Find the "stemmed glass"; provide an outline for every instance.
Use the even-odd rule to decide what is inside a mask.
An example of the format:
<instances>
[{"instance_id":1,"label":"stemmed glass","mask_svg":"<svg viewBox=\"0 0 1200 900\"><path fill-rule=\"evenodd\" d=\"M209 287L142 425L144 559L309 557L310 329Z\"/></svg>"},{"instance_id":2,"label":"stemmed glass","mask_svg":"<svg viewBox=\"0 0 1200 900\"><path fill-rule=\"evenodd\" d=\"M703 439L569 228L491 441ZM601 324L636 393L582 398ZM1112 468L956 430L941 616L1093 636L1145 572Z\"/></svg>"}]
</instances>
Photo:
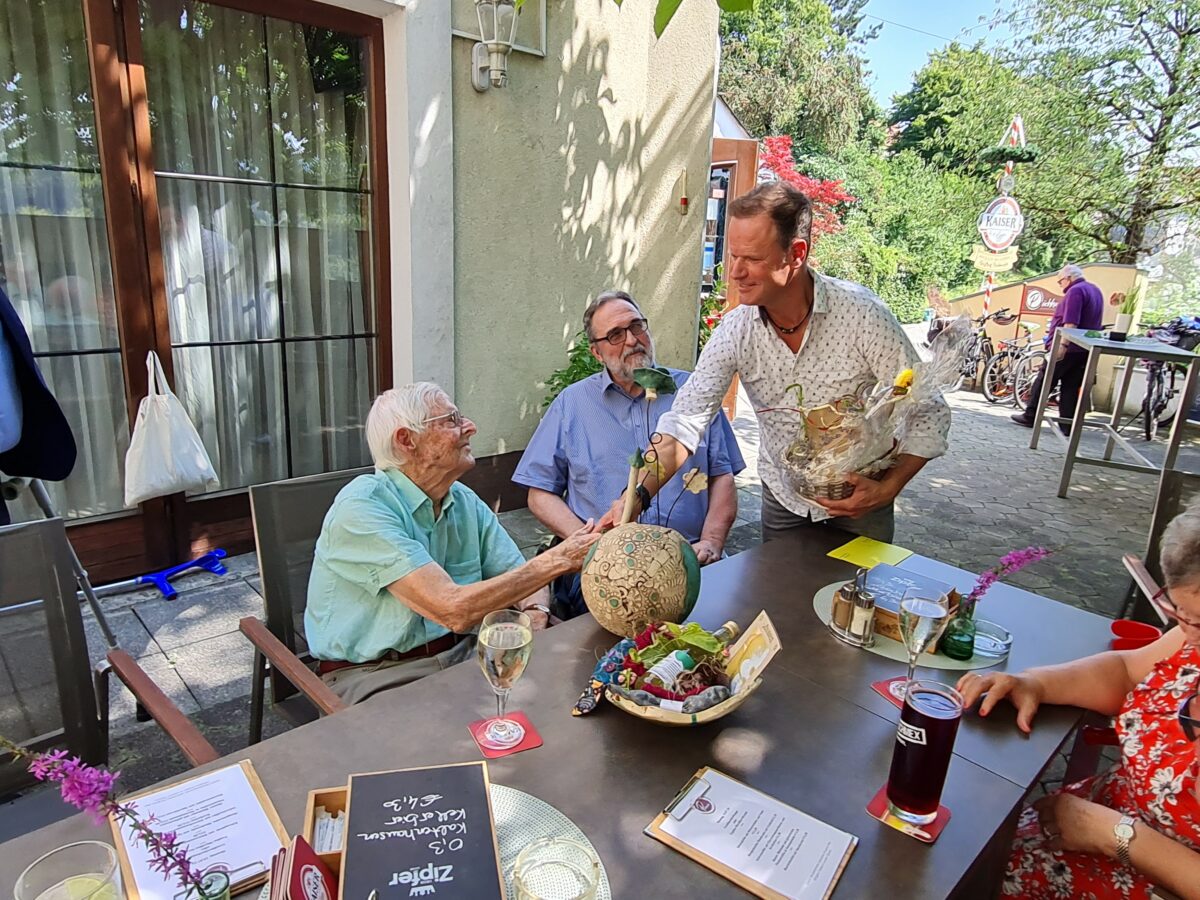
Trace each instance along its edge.
<instances>
[{"instance_id":1,"label":"stemmed glass","mask_svg":"<svg viewBox=\"0 0 1200 900\"><path fill-rule=\"evenodd\" d=\"M949 611L949 600L947 595L931 596L925 592L912 590L905 593L900 605L900 629L908 656L908 666L905 687L913 681L917 660L940 636L950 620Z\"/></svg>"},{"instance_id":2,"label":"stemmed glass","mask_svg":"<svg viewBox=\"0 0 1200 900\"><path fill-rule=\"evenodd\" d=\"M489 720L478 741L487 749L504 750L517 745L525 737L525 729L517 722L505 718L505 708L510 691L525 670L531 653L533 637L531 621L527 615L515 610L505 609L488 613L482 621L477 642L477 656L481 669L497 696L497 716Z\"/></svg>"}]
</instances>

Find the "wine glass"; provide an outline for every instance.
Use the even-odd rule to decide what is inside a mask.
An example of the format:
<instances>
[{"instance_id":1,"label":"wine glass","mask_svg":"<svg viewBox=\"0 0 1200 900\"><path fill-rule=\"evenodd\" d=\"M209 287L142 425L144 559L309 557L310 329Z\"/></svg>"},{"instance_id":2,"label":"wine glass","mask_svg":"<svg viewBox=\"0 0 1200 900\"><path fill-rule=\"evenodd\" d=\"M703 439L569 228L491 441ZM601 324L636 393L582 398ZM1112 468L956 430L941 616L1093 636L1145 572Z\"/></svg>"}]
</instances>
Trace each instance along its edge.
<instances>
[{"instance_id":1,"label":"wine glass","mask_svg":"<svg viewBox=\"0 0 1200 900\"><path fill-rule=\"evenodd\" d=\"M477 657L481 668L497 696L497 717L488 720L478 742L487 749L503 750L516 746L525 737L525 729L517 722L505 718L505 708L510 690L526 669L531 652L533 636L531 621L527 615L516 610L506 609L488 613L482 621L477 642Z\"/></svg>"},{"instance_id":2,"label":"wine glass","mask_svg":"<svg viewBox=\"0 0 1200 900\"><path fill-rule=\"evenodd\" d=\"M908 667L905 686L913 681L917 660L922 653L939 638L949 621L949 600L947 595L931 595L927 592L912 590L905 593L900 605L900 629L908 656Z\"/></svg>"}]
</instances>

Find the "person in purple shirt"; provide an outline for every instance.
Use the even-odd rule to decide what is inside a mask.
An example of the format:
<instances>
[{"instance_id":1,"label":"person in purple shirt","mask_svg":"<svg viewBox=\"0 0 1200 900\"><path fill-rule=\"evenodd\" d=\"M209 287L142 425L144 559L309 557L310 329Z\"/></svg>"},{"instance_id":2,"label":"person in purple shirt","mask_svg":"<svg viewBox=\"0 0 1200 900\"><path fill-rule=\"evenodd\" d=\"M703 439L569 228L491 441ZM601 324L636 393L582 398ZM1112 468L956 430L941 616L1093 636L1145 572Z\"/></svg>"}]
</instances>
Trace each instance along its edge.
<instances>
[{"instance_id":1,"label":"person in purple shirt","mask_svg":"<svg viewBox=\"0 0 1200 900\"><path fill-rule=\"evenodd\" d=\"M1095 285L1085 280L1082 269L1078 265L1068 264L1061 269L1057 281L1065 295L1053 314L1044 341L1048 351L1052 346L1055 332L1060 328L1098 329L1102 326L1104 299L1101 290ZM1073 344L1064 344L1056 363L1051 392L1057 384L1060 388L1059 413L1061 431L1067 435L1080 398L1087 357L1086 350ZM1034 427L1036 400L1024 412L1011 415L1013 421L1025 427ZM1039 398L1048 366L1043 366L1032 387L1031 398Z\"/></svg>"},{"instance_id":2,"label":"person in purple shirt","mask_svg":"<svg viewBox=\"0 0 1200 900\"><path fill-rule=\"evenodd\" d=\"M633 297L622 291L605 291L584 312L583 323L592 354L605 369L565 388L548 408L513 475L513 482L528 488L528 507L540 522L560 537L573 533L589 518L598 520L627 485L630 455L647 445L661 415L671 408L675 395L663 393L652 402L632 379L635 368L654 365L654 345L648 323ZM639 516L641 522L670 526L691 543L702 566L719 558L738 509L734 476L746 467L728 420L719 411L707 428L703 441L688 466L675 477ZM556 614L566 619L586 611L579 588L579 574L564 576L552 584ZM694 468L693 479L704 475L704 487L694 492L684 483ZM689 372L668 369L677 386L686 382Z\"/></svg>"}]
</instances>

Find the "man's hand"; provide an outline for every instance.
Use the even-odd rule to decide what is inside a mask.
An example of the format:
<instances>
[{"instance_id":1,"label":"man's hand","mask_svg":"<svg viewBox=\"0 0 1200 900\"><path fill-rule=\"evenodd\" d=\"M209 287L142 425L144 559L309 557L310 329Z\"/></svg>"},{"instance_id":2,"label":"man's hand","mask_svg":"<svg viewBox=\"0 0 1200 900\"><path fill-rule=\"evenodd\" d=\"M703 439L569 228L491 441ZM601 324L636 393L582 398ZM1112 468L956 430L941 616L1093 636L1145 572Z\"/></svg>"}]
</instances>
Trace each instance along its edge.
<instances>
[{"instance_id":1,"label":"man's hand","mask_svg":"<svg viewBox=\"0 0 1200 900\"><path fill-rule=\"evenodd\" d=\"M1059 792L1042 798L1034 803L1042 830L1048 836L1050 849L1097 854L1116 859L1116 842L1114 827L1122 817L1120 812L1065 792Z\"/></svg>"},{"instance_id":2,"label":"man's hand","mask_svg":"<svg viewBox=\"0 0 1200 900\"><path fill-rule=\"evenodd\" d=\"M549 616L543 611L531 608L520 610L530 619L532 631L539 631L544 630L550 626Z\"/></svg>"},{"instance_id":3,"label":"man's hand","mask_svg":"<svg viewBox=\"0 0 1200 900\"><path fill-rule=\"evenodd\" d=\"M595 525L595 530L600 533L608 531L620 524L623 515L625 502L624 493L612 504L609 511L607 511ZM634 507L634 522L640 513L639 505L635 500Z\"/></svg>"},{"instance_id":4,"label":"man's hand","mask_svg":"<svg viewBox=\"0 0 1200 900\"><path fill-rule=\"evenodd\" d=\"M691 545L696 554L698 561L701 566L707 565L720 559L723 551L723 547L719 546L716 542L711 540L701 539Z\"/></svg>"},{"instance_id":5,"label":"man's hand","mask_svg":"<svg viewBox=\"0 0 1200 900\"><path fill-rule=\"evenodd\" d=\"M1042 700L1043 694L1042 685L1034 678L1026 675L991 672L986 674L967 673L958 680L957 689L962 694L965 706L969 708L986 693L979 710L980 716L987 716L1000 699L1007 697L1017 710L1017 725L1025 733L1031 732L1033 718Z\"/></svg>"},{"instance_id":6,"label":"man's hand","mask_svg":"<svg viewBox=\"0 0 1200 900\"><path fill-rule=\"evenodd\" d=\"M584 560L590 548L601 536L592 519L588 519L583 527L569 535L560 543L546 552L545 556L552 555L559 558L568 565L568 571L578 571L582 566Z\"/></svg>"},{"instance_id":7,"label":"man's hand","mask_svg":"<svg viewBox=\"0 0 1200 900\"><path fill-rule=\"evenodd\" d=\"M898 491L887 483L854 473L844 473L843 479L855 486L850 496L841 500L831 500L817 499L817 502L826 508L832 517L843 517L858 518L893 501Z\"/></svg>"}]
</instances>

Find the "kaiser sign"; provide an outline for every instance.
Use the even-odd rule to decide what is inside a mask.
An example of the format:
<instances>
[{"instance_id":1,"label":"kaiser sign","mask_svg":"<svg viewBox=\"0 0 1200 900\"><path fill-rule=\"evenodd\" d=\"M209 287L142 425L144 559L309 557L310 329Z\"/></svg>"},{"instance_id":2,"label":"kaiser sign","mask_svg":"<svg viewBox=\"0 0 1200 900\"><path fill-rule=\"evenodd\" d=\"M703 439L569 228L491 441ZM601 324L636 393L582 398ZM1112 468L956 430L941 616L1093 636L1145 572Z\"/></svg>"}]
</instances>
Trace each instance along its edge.
<instances>
[{"instance_id":1,"label":"kaiser sign","mask_svg":"<svg viewBox=\"0 0 1200 900\"><path fill-rule=\"evenodd\" d=\"M994 199L980 216L978 222L978 229L984 244L990 250L997 253L1004 251L1011 246L1023 230L1024 220L1018 203L1014 198L1006 196Z\"/></svg>"}]
</instances>

